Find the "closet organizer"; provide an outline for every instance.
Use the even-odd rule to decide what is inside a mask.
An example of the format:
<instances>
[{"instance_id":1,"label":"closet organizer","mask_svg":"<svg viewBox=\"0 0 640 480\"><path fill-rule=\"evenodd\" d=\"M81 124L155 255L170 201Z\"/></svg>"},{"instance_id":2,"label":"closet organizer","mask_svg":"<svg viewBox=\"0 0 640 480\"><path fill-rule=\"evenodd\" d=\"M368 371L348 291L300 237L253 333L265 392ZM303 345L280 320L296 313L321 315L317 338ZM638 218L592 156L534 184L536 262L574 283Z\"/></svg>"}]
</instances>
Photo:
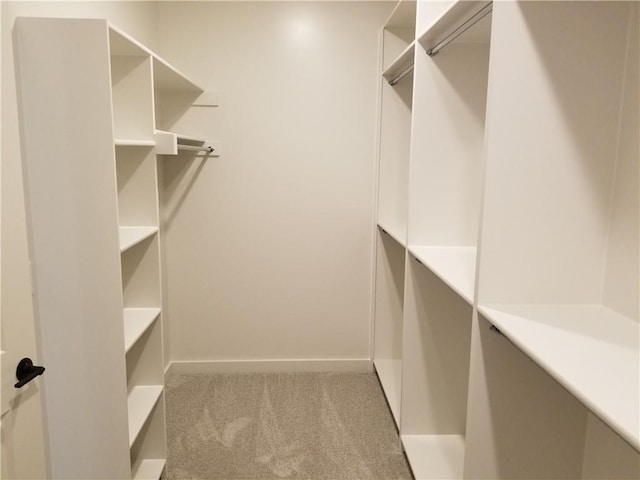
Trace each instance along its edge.
<instances>
[{"instance_id":1,"label":"closet organizer","mask_svg":"<svg viewBox=\"0 0 640 480\"><path fill-rule=\"evenodd\" d=\"M35 312L41 335L41 357L48 370L43 382L53 478L119 478L158 479L163 474L166 456L163 346L157 160L159 155L215 155L214 147L201 138L172 132L175 123L192 105L202 103L203 90L150 50L102 19L18 18L14 26L23 161L33 275Z\"/></svg>"},{"instance_id":2,"label":"closet organizer","mask_svg":"<svg viewBox=\"0 0 640 480\"><path fill-rule=\"evenodd\" d=\"M635 2L414 2L400 0L383 30L380 110L374 363L416 479L514 478L639 478L639 394L639 160L638 33L639 5Z\"/></svg>"}]
</instances>

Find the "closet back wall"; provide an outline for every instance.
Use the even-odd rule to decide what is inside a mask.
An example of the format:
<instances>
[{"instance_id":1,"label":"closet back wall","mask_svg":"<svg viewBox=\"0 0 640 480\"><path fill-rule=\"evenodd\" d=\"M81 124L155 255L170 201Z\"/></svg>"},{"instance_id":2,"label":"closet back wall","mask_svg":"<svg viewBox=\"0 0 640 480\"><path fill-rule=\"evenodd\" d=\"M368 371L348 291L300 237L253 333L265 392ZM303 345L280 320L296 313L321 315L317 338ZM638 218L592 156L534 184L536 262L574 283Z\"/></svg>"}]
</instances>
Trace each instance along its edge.
<instances>
[{"instance_id":1,"label":"closet back wall","mask_svg":"<svg viewBox=\"0 0 640 480\"><path fill-rule=\"evenodd\" d=\"M221 139L223 156L181 163L179 159L164 160L164 187L165 323L170 341L168 357L177 371L211 370L218 368L370 368L370 324L375 166L377 47L379 29L394 6L387 2L159 2L158 9L160 51L208 89L220 91L220 108L199 110L187 116L191 132L199 128L207 139ZM252 363L272 360L304 360L299 363Z\"/></svg>"}]
</instances>

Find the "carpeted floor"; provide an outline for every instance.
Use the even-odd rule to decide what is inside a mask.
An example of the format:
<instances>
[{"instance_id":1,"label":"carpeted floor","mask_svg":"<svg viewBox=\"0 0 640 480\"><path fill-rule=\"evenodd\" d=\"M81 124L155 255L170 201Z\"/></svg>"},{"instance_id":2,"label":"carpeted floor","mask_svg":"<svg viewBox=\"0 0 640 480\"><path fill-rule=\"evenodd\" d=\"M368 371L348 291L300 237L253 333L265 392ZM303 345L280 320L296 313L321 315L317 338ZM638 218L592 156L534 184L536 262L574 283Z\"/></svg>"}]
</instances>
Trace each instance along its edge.
<instances>
[{"instance_id":1,"label":"carpeted floor","mask_svg":"<svg viewBox=\"0 0 640 480\"><path fill-rule=\"evenodd\" d=\"M411 480L412 476L403 455L394 425L375 374L361 373L277 373L279 374L177 375L169 380L166 391L168 451L166 479L237 480L305 479L310 480Z\"/></svg>"}]
</instances>

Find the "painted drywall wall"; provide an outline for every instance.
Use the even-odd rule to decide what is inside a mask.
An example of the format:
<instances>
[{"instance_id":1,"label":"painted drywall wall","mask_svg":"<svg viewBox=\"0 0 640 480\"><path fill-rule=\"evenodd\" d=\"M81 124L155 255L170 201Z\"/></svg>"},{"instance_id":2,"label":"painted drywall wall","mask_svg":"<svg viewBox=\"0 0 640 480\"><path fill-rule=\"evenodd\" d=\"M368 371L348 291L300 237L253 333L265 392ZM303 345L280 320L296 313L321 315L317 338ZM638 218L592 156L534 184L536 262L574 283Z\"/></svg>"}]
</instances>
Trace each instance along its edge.
<instances>
[{"instance_id":1,"label":"painted drywall wall","mask_svg":"<svg viewBox=\"0 0 640 480\"><path fill-rule=\"evenodd\" d=\"M172 362L266 360L370 360L371 299L375 170L376 102L379 30L394 6L386 2L191 2L161 2L158 6L160 54L176 60L177 66L208 89L220 92L220 107L189 112L182 126L222 142L222 157L203 160L164 160L164 205L163 246L165 258L165 320L170 340L169 357Z\"/></svg>"},{"instance_id":2,"label":"painted drywall wall","mask_svg":"<svg viewBox=\"0 0 640 480\"><path fill-rule=\"evenodd\" d=\"M2 123L1 207L2 231L1 243L2 271L1 275L3 288L1 302L3 345L8 351L7 362L15 362L23 356L28 356L37 361L37 355L31 296L31 289L24 207L13 58L12 25L17 16L105 18L153 48L157 41L156 4L152 2L3 2L1 4L2 12ZM16 408L2 418L2 478L47 478L46 457L41 415L39 390L34 385L21 395Z\"/></svg>"}]
</instances>

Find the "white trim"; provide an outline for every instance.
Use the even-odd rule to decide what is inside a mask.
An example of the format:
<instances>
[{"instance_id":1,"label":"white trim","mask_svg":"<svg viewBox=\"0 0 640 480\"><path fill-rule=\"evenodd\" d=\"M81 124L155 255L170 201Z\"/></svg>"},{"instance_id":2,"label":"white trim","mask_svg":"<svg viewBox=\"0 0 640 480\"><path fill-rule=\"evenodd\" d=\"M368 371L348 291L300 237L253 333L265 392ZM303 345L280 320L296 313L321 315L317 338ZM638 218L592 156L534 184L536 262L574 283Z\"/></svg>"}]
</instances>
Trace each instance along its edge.
<instances>
[{"instance_id":1,"label":"white trim","mask_svg":"<svg viewBox=\"0 0 640 480\"><path fill-rule=\"evenodd\" d=\"M371 359L285 359L277 360L266 359L262 360L224 360L202 361L172 361L164 374L168 376L176 374L203 374L226 373L269 373L292 372L373 372L373 365Z\"/></svg>"}]
</instances>

